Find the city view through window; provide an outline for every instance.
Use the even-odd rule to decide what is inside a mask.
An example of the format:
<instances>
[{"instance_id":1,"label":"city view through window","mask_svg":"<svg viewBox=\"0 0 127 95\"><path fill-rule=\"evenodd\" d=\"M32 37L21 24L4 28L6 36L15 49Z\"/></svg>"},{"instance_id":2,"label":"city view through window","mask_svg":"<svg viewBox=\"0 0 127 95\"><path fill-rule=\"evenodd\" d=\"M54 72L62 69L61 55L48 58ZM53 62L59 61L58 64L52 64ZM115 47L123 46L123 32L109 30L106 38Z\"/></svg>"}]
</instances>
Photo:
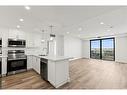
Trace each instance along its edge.
<instances>
[{"instance_id":1,"label":"city view through window","mask_svg":"<svg viewBox=\"0 0 127 95\"><path fill-rule=\"evenodd\" d=\"M114 38L110 38L106 39L92 40L90 41L91 47L91 55L90 53L91 57L92 58L97 59L110 60L112 60L110 61L114 60L115 55L114 57L115 54L114 53L115 46L114 48Z\"/></svg>"}]
</instances>

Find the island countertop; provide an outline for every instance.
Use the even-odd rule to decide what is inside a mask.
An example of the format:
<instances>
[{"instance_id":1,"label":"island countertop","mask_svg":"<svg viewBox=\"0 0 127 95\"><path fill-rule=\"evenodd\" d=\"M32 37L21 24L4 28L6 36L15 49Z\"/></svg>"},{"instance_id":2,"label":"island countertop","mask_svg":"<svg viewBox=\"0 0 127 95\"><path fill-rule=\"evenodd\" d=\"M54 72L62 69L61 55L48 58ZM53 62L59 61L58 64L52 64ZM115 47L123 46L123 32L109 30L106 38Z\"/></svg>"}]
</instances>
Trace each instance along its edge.
<instances>
[{"instance_id":1,"label":"island countertop","mask_svg":"<svg viewBox=\"0 0 127 95\"><path fill-rule=\"evenodd\" d=\"M67 60L71 59L71 57L63 56L44 56L36 55L32 55L30 56L35 56L41 58L47 59L51 61L58 61ZM28 56L29 56L29 55L28 54Z\"/></svg>"}]
</instances>

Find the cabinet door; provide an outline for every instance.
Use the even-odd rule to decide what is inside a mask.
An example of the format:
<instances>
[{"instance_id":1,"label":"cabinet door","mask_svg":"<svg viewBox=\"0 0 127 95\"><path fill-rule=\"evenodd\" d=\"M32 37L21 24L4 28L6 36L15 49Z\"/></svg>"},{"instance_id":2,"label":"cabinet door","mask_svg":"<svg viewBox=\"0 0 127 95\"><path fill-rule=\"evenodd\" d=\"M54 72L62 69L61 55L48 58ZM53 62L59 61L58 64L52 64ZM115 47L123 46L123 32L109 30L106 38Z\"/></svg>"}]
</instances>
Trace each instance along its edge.
<instances>
[{"instance_id":1,"label":"cabinet door","mask_svg":"<svg viewBox=\"0 0 127 95\"><path fill-rule=\"evenodd\" d=\"M24 31L20 31L16 29L9 29L9 38L16 38L21 39L25 39L25 32Z\"/></svg>"},{"instance_id":2,"label":"cabinet door","mask_svg":"<svg viewBox=\"0 0 127 95\"><path fill-rule=\"evenodd\" d=\"M48 61L48 81L55 86L55 68L56 70L55 66L55 62L51 61Z\"/></svg>"},{"instance_id":3,"label":"cabinet door","mask_svg":"<svg viewBox=\"0 0 127 95\"><path fill-rule=\"evenodd\" d=\"M36 64L35 66L36 62L35 56L32 56L32 65L34 70L36 71Z\"/></svg>"},{"instance_id":4,"label":"cabinet door","mask_svg":"<svg viewBox=\"0 0 127 95\"><path fill-rule=\"evenodd\" d=\"M36 70L39 75L40 73L40 58L37 57L36 62L36 69L38 70Z\"/></svg>"},{"instance_id":5,"label":"cabinet door","mask_svg":"<svg viewBox=\"0 0 127 95\"><path fill-rule=\"evenodd\" d=\"M2 58L2 74L6 74L7 72L7 58Z\"/></svg>"},{"instance_id":6,"label":"cabinet door","mask_svg":"<svg viewBox=\"0 0 127 95\"><path fill-rule=\"evenodd\" d=\"M39 75L40 73L40 58L33 56L33 68Z\"/></svg>"},{"instance_id":7,"label":"cabinet door","mask_svg":"<svg viewBox=\"0 0 127 95\"><path fill-rule=\"evenodd\" d=\"M56 81L56 85L61 85L63 83L68 81L69 75L69 64L68 60L62 60L64 61L60 61L60 64L58 60L58 63L57 61L55 66L56 68L55 74L56 76L55 79L56 77L55 83Z\"/></svg>"},{"instance_id":8,"label":"cabinet door","mask_svg":"<svg viewBox=\"0 0 127 95\"><path fill-rule=\"evenodd\" d=\"M33 59L32 61L32 56L27 56L27 69L31 69L33 66L32 67L33 64L32 63Z\"/></svg>"},{"instance_id":9,"label":"cabinet door","mask_svg":"<svg viewBox=\"0 0 127 95\"><path fill-rule=\"evenodd\" d=\"M34 38L28 37L27 39L26 46L29 47L34 47Z\"/></svg>"}]
</instances>

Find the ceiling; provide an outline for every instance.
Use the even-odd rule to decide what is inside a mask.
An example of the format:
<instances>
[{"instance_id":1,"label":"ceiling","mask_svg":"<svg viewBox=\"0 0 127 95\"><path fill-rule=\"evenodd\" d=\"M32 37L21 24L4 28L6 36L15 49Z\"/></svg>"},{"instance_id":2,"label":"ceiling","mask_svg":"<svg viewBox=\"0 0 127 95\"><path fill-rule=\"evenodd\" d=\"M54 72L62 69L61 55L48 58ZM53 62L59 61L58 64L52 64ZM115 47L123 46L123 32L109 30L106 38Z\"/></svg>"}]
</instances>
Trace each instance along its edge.
<instances>
[{"instance_id":1,"label":"ceiling","mask_svg":"<svg viewBox=\"0 0 127 95\"><path fill-rule=\"evenodd\" d=\"M44 29L47 32L51 31L49 30L49 26L52 25L54 26L53 30L54 32L59 34L68 35L81 38L86 38L98 36L111 35L119 33L126 33L127 31L121 31L121 29L126 29L125 25L127 24L127 19L126 21L127 13L127 7L113 6L30 6L31 9L30 10L26 10L24 6L1 6L0 9L0 26L3 27L12 28L16 28L17 25L20 25L20 29L24 31L29 31L40 32ZM20 22L19 19L22 18L25 20L22 22ZM105 23L102 25L99 23L101 22ZM111 31L106 31L109 30Z\"/></svg>"}]
</instances>

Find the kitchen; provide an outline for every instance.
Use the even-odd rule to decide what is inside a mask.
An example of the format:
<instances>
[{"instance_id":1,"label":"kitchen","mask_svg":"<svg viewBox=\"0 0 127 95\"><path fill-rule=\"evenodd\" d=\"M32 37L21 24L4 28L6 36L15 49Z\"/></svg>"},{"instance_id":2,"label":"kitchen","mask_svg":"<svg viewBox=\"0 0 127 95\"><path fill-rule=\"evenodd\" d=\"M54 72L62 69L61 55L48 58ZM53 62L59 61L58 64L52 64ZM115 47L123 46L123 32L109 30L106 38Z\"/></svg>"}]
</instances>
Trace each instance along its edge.
<instances>
[{"instance_id":1,"label":"kitchen","mask_svg":"<svg viewBox=\"0 0 127 95\"><path fill-rule=\"evenodd\" d=\"M36 41L36 43L34 43L28 39L26 40L24 40L26 35L23 34L22 31L19 31L13 30L13 35L12 32L4 31L2 37L1 41L2 41L1 45L2 55L1 53L2 63L1 65L2 69L1 71L2 77L7 76L12 74L16 74L18 71L22 70L26 70L34 69L41 77L47 81L51 81L49 82L56 88L66 83L67 82L69 82L69 61L67 60L71 59L69 57L65 57L59 54L59 52L55 53L58 55L55 55L54 51L49 52L51 47L51 50L56 48L55 46L50 46L52 45L55 45L53 44L52 43L56 43L56 40L50 40L50 38L48 42L42 42L42 40L46 40L41 38L40 34L37 35L37 37L40 36L40 39L37 38L33 39L33 38L31 39ZM44 48L42 48L36 47L41 45L42 46L41 44L46 44L46 45ZM58 36L57 40L60 40L63 38L59 37ZM29 35L32 37L29 32L28 37L29 39ZM35 48L33 44L37 44ZM57 41L57 42L61 43L62 42ZM41 53L43 52L43 49L45 53ZM38 49L38 51L35 50ZM8 32L8 36L7 33L7 32ZM55 38L56 39L57 35ZM48 43L49 45L47 45ZM60 46L59 48L61 48ZM49 47L49 51L48 49ZM46 48L46 52L45 50ZM62 69L62 73L61 71ZM38 40L35 40L36 39ZM66 68L63 68L64 67Z\"/></svg>"},{"instance_id":2,"label":"kitchen","mask_svg":"<svg viewBox=\"0 0 127 95\"><path fill-rule=\"evenodd\" d=\"M85 89L116 88L126 88L126 69L127 67L125 63L127 63L126 52L127 52L126 47L127 47L126 42L127 39L126 24L125 18L127 14L127 7L113 6L78 6L80 7L72 6L11 6L1 6L0 9L0 57L1 89L64 89ZM118 23L121 22L121 24Z\"/></svg>"},{"instance_id":3,"label":"kitchen","mask_svg":"<svg viewBox=\"0 0 127 95\"><path fill-rule=\"evenodd\" d=\"M67 53L65 56L64 51L65 47L64 43L69 41L65 41L65 39L64 35L59 34L58 30L60 30L62 26L61 26L57 23L52 22L47 20L45 22L41 21L38 21L38 18L41 18L41 16L39 16L41 11L45 12L45 16L46 16L51 13L46 11L48 9L52 10L52 7L46 7L48 8L45 10L43 10L43 7L33 7L25 6L17 7L11 6L13 7L1 7L0 10L2 15L1 16L1 20L4 20L2 24L6 26L1 26L0 31L0 35L1 41L0 46L1 44L1 57L0 55L1 61L1 69L2 85L7 82L4 79L4 78L15 75L22 74L22 72L28 72L32 70L38 74L42 77L42 80L48 81L53 87L57 88L69 82L70 82L69 69L69 61L74 56L69 56ZM38 17L34 17L37 11L37 14ZM73 38L79 41L81 40L77 38L76 38ZM17 17L17 19L13 20L11 19L14 18ZM35 25L32 24L34 21ZM40 14L44 16L43 13ZM45 17L43 17L44 20L46 18ZM68 48L68 45L65 46ZM31 19L31 15L33 15L32 17ZM5 18L7 19L9 20L5 20ZM14 23L16 23L15 24L11 24ZM1 87L4 88L4 86ZM49 18L51 17L50 15ZM61 32L62 34L62 29Z\"/></svg>"}]
</instances>

